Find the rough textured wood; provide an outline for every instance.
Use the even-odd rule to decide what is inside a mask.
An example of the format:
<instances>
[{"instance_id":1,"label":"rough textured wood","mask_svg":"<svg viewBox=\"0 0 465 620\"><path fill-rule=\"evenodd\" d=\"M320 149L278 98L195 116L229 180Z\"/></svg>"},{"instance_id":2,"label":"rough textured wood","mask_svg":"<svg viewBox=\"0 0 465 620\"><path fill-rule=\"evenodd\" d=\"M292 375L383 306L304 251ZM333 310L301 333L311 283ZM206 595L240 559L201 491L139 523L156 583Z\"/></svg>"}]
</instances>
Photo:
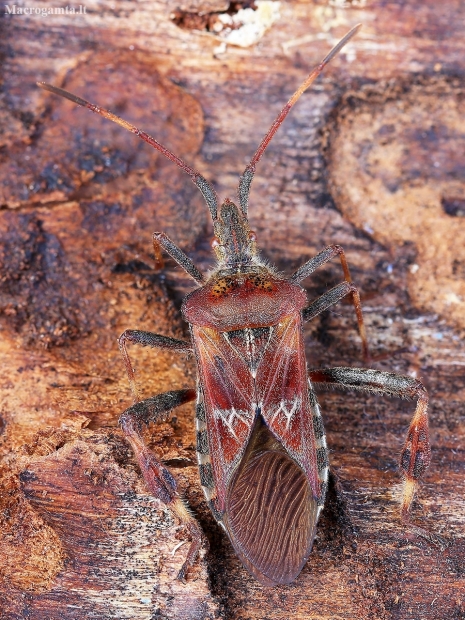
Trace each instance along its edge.
<instances>
[{"instance_id":1,"label":"rough textured wood","mask_svg":"<svg viewBox=\"0 0 465 620\"><path fill-rule=\"evenodd\" d=\"M465 6L459 2L291 2L280 5L281 17L254 47L227 47L210 34L177 27L171 17L178 9L195 11L198 27L214 22L207 12L223 10L223 3L123 2L88 2L86 16L4 16L2 30L0 274L1 375L0 604L2 619L89 618L364 619L465 618L464 527L465 360L462 342L465 311L463 104ZM233 195L240 174L274 116L305 75L349 27L361 21L365 27L286 120L260 164L252 187L250 217L264 254L287 274L329 242L344 245L362 297L373 355L386 356L373 367L421 376L430 391L433 458L413 510L417 522L449 539L445 551L406 535L399 524L396 492L399 482L396 462L412 409L411 403L334 392L322 394L333 477L315 548L299 579L288 587L265 589L248 576L207 511L196 473L192 406L176 411L174 420L146 433L154 449L169 463L210 542L185 585L173 580L186 552L187 533L174 522L168 511L145 491L130 452L115 422L131 399L115 340L125 327L146 329L186 338L178 307L190 283L169 260L164 275L152 271L151 233L160 229L169 235L204 269L209 268L211 225L197 190L177 168L121 129L35 88L38 79L61 85L120 114L150 132L213 181L221 196ZM362 365L351 305L342 304L306 326L310 366ZM193 361L165 353L133 350L144 395L195 384ZM342 279L336 263L318 272L306 285L312 298Z\"/></svg>"}]
</instances>

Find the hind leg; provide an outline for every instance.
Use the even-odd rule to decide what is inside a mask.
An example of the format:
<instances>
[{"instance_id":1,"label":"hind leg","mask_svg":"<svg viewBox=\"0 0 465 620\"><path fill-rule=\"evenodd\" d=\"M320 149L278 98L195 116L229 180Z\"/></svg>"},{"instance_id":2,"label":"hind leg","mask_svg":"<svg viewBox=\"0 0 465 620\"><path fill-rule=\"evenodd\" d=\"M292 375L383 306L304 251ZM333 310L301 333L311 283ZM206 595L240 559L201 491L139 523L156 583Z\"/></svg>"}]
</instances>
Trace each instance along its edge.
<instances>
[{"instance_id":1,"label":"hind leg","mask_svg":"<svg viewBox=\"0 0 465 620\"><path fill-rule=\"evenodd\" d=\"M188 530L192 540L187 557L178 575L178 579L184 579L187 569L194 563L202 541L202 533L199 526L188 510L178 493L175 479L170 472L148 448L142 436L142 427L151 423L155 423L166 420L170 412L175 408L185 403L193 401L196 396L196 390L190 389L171 391L140 401L138 394L133 367L127 349L129 343L187 353L191 351L190 343L153 333L137 330L127 330L119 337L119 344L134 397L134 404L123 412L119 421L121 427L134 452L142 473L145 482L150 492L166 504Z\"/></svg>"},{"instance_id":2,"label":"hind leg","mask_svg":"<svg viewBox=\"0 0 465 620\"><path fill-rule=\"evenodd\" d=\"M133 450L148 489L156 497L165 503L188 530L192 541L185 561L178 575L178 579L184 579L188 568L194 563L201 545L202 533L197 522L189 512L178 492L176 481L170 472L148 448L142 436L142 427L152 422L158 422L166 420L171 410L185 403L193 401L196 396L196 389L185 389L174 391L166 392L139 402L124 411L120 418L119 423L125 435Z\"/></svg>"},{"instance_id":3,"label":"hind leg","mask_svg":"<svg viewBox=\"0 0 465 620\"><path fill-rule=\"evenodd\" d=\"M430 463L431 457L428 427L427 409L428 405L428 394L422 383L410 377L368 369L350 368L313 369L309 373L310 379L316 386L323 385L346 389L353 389L393 396L416 401L416 408L411 421L404 446L402 450L399 464L404 481L401 511L401 519L405 524L409 524L409 512L419 480ZM423 534L416 526L411 525L411 529Z\"/></svg>"}]
</instances>

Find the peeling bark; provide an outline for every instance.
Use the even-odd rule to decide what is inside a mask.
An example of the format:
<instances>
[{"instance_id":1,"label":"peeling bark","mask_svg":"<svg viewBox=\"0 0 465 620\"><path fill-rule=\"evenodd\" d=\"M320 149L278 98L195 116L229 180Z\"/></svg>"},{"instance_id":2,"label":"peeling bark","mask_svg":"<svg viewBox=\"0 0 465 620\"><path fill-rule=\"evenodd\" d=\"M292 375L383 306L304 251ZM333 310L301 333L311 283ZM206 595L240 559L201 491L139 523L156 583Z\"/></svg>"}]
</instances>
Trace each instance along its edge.
<instances>
[{"instance_id":1,"label":"peeling bark","mask_svg":"<svg viewBox=\"0 0 465 620\"><path fill-rule=\"evenodd\" d=\"M437 619L462 618L465 612L463 481L464 477L465 397L463 338L465 308L463 100L465 9L459 3L293 2L280 5L281 17L254 47L225 47L210 33L175 26L173 15L177 9L195 13L198 28L213 22L204 15L224 11L224 3L90 2L83 17L5 15L1 26L2 72L0 152L0 327L1 386L0 433L0 605L2 620L59 618L177 619ZM205 272L211 265L211 223L198 191L181 171L124 130L35 87L37 79L53 83L108 108L149 132L209 179L222 197L233 197L238 178L277 112L316 62L357 21L365 27L291 112L258 167L251 191L250 221L265 256L288 274L329 243L342 244L361 293L375 368L418 375L430 391L433 462L425 476L413 511L414 521L449 540L445 551L406 534L399 523L397 460L413 409L411 403L354 394L321 394L333 475L314 550L300 577L290 586L264 589L247 574L206 508L198 479L192 406L183 406L171 421L146 431L152 448L169 464L210 542L184 584L174 578L187 552L188 535L159 501L149 496L116 422L131 400L115 338L126 328L145 329L182 339L189 336L180 316L180 301L193 285L169 259L163 274L153 271L151 236L156 229L167 233ZM309 366L363 365L352 307L344 302L305 327ZM175 354L133 349L138 381L145 396L195 385L194 361ZM311 300L343 279L336 261L305 282Z\"/></svg>"}]
</instances>

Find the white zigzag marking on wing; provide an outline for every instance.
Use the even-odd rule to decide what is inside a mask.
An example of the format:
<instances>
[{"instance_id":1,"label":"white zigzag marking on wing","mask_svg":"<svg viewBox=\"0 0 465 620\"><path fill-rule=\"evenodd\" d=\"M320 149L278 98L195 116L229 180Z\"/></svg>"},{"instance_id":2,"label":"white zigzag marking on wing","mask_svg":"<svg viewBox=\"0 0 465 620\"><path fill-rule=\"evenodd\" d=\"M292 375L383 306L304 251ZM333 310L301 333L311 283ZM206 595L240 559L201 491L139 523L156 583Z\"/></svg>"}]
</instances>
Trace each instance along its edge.
<instances>
[{"instance_id":1,"label":"white zigzag marking on wing","mask_svg":"<svg viewBox=\"0 0 465 620\"><path fill-rule=\"evenodd\" d=\"M281 400L280 405L272 415L271 422L273 423L280 413L282 413L286 421L286 431L288 430L293 416L301 404L301 397L295 397L293 401L287 401Z\"/></svg>"},{"instance_id":2,"label":"white zigzag marking on wing","mask_svg":"<svg viewBox=\"0 0 465 620\"><path fill-rule=\"evenodd\" d=\"M238 420L248 424L250 420L250 415L248 411L237 410L233 407L230 409L215 409L214 412L215 418L221 420L227 428L231 435L238 441L239 440L234 430L234 426L237 419Z\"/></svg>"}]
</instances>

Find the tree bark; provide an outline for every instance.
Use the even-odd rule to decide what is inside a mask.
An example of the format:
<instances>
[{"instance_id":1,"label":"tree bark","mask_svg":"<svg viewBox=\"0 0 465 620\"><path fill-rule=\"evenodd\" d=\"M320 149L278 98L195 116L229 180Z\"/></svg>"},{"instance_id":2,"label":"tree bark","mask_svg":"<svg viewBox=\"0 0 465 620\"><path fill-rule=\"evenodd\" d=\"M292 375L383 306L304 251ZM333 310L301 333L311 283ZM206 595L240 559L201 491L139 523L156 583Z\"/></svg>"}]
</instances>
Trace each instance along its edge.
<instances>
[{"instance_id":1,"label":"tree bark","mask_svg":"<svg viewBox=\"0 0 465 620\"><path fill-rule=\"evenodd\" d=\"M464 137L465 7L459 2L288 2L261 14L255 43L239 32L247 47L230 45L228 28L217 24L225 2L115 2L87 2L85 14L33 15L5 13L1 26L2 72L0 154L0 308L2 385L0 419L0 606L2 619L267 619L465 619L464 530L465 359L462 342L465 325L465 199ZM175 165L116 125L35 87L37 79L61 86L124 117L159 140L213 183L221 198L234 198L238 179L277 113L308 73L350 28L360 21L364 27L292 110L259 164L251 189L250 222L264 256L287 275L328 244L343 245L362 298L374 368L418 376L429 390L433 462L423 479L413 510L414 522L447 540L447 549L412 536L400 526L398 458L415 404L394 399L336 392L320 394L332 469L329 493L311 557L292 585L265 589L247 574L205 505L196 464L193 406L174 411L173 419L145 432L151 447L168 465L209 540L184 584L175 579L187 552L189 536L162 503L149 495L116 420L132 400L115 338L126 328L143 329L182 339L190 337L179 306L193 284L170 259L162 273L153 270L152 232L165 231L205 273L212 265L212 225L198 190ZM343 302L305 326L309 367L364 366L352 306ZM145 396L196 385L194 360L172 353L132 348L138 384ZM310 301L343 279L336 260L304 283Z\"/></svg>"}]
</instances>

